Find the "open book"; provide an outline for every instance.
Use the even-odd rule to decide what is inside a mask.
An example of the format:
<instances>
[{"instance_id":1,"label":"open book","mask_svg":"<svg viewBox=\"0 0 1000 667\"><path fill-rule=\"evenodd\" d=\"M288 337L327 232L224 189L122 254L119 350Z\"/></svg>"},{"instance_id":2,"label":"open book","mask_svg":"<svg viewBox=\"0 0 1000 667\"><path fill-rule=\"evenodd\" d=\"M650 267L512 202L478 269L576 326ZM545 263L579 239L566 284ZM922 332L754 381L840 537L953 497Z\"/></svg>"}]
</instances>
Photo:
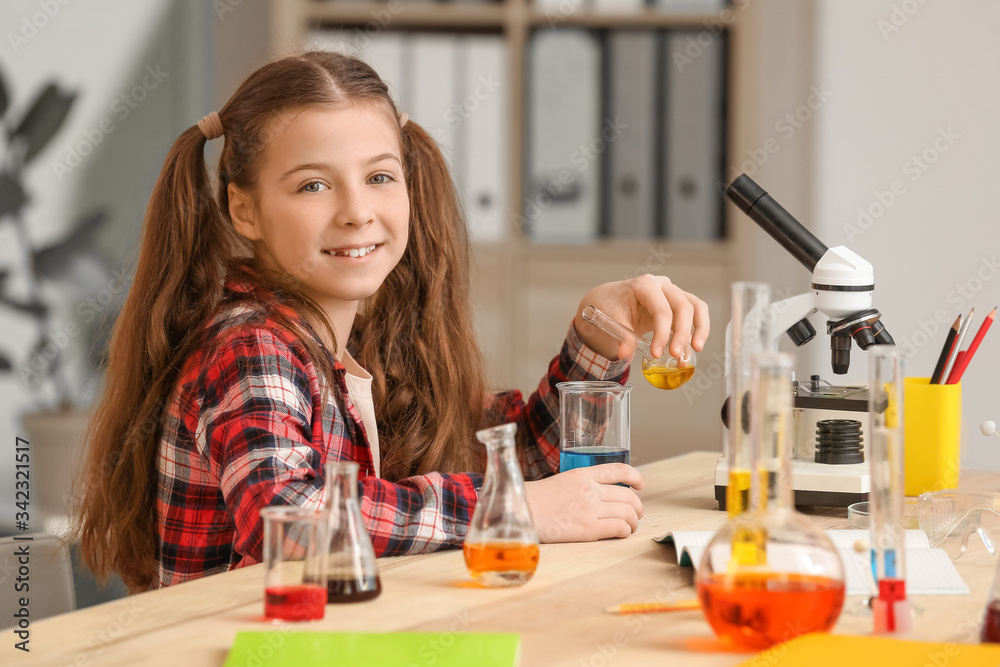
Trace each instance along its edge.
<instances>
[{"instance_id":1,"label":"open book","mask_svg":"<svg viewBox=\"0 0 1000 667\"><path fill-rule=\"evenodd\" d=\"M947 553L941 549L931 549L926 534L921 530L905 530L906 561L906 589L908 594L926 595L969 594L970 590L955 568ZM844 565L847 595L870 595L872 584L871 560L868 553L856 553L853 545L860 540L868 542L870 534L869 530L825 530L826 534L837 549ZM653 539L659 543L672 544L676 547L678 565L697 568L708 545L714 535L715 531L673 531Z\"/></svg>"}]
</instances>

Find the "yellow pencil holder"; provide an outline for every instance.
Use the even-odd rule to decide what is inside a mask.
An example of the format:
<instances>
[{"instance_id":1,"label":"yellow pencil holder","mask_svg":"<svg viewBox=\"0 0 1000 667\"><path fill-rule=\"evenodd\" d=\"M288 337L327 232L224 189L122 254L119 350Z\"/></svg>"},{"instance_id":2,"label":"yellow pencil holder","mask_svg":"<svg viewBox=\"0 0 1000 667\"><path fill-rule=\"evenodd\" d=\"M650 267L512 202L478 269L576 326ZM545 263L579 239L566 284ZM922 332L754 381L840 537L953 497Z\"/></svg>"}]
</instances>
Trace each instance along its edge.
<instances>
[{"instance_id":1,"label":"yellow pencil holder","mask_svg":"<svg viewBox=\"0 0 1000 667\"><path fill-rule=\"evenodd\" d=\"M960 444L961 440L961 383L932 385L928 377L905 378L904 394L905 495L916 496L924 492L958 487L959 479Z\"/></svg>"}]
</instances>

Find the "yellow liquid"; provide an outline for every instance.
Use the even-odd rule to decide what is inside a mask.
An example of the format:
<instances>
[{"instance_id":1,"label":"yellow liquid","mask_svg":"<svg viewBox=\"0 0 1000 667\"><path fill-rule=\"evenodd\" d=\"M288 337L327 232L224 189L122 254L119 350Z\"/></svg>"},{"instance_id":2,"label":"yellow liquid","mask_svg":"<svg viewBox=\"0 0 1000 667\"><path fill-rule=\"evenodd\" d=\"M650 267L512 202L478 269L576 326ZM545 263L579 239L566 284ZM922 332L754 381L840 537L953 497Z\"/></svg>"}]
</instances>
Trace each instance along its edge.
<instances>
[{"instance_id":1,"label":"yellow liquid","mask_svg":"<svg viewBox=\"0 0 1000 667\"><path fill-rule=\"evenodd\" d=\"M767 537L766 532L760 529L739 528L735 530L732 540L732 552L729 568L730 573L740 566L761 565L766 564L766 552L764 546ZM731 470L729 474L729 483L727 487L727 514L731 519L743 514L749 510L749 505L751 486L751 472L747 470ZM767 471L760 470L762 484L767 484Z\"/></svg>"},{"instance_id":2,"label":"yellow liquid","mask_svg":"<svg viewBox=\"0 0 1000 667\"><path fill-rule=\"evenodd\" d=\"M750 470L731 470L729 473L729 482L727 488L726 501L727 513L728 517L733 518L742 514L749 509L749 504L751 481Z\"/></svg>"},{"instance_id":3,"label":"yellow liquid","mask_svg":"<svg viewBox=\"0 0 1000 667\"><path fill-rule=\"evenodd\" d=\"M682 368L674 368L652 367L643 369L643 373L648 382L659 389L670 390L676 389L689 381L695 372L695 365Z\"/></svg>"}]
</instances>

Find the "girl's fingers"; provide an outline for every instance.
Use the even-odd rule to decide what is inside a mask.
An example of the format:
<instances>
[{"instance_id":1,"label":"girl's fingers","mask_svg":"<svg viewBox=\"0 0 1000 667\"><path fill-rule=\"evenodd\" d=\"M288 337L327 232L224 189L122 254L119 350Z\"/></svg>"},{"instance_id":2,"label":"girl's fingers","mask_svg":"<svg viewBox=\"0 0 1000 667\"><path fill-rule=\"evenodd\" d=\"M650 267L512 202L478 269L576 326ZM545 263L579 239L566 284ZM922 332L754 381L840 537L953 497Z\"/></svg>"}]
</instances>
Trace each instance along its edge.
<instances>
[{"instance_id":1,"label":"girl's fingers","mask_svg":"<svg viewBox=\"0 0 1000 667\"><path fill-rule=\"evenodd\" d=\"M669 339L674 316L670 303L667 298L666 293L667 288L673 284L664 276L654 276L647 274L637 277L633 282L633 292L639 305L647 311L652 319L654 334L651 343L651 353L658 358L663 355L665 345Z\"/></svg>"},{"instance_id":2,"label":"girl's fingers","mask_svg":"<svg viewBox=\"0 0 1000 667\"><path fill-rule=\"evenodd\" d=\"M696 351L702 351L710 331L710 325L709 310L707 304L699 298L689 293L688 297L694 308L694 331L692 337L692 345Z\"/></svg>"},{"instance_id":3,"label":"girl's fingers","mask_svg":"<svg viewBox=\"0 0 1000 667\"><path fill-rule=\"evenodd\" d=\"M600 492L600 500L605 504L625 505L630 506L638 518L643 517L643 509L641 501L632 489L626 487L614 485L602 485Z\"/></svg>"},{"instance_id":4,"label":"girl's fingers","mask_svg":"<svg viewBox=\"0 0 1000 667\"><path fill-rule=\"evenodd\" d=\"M596 533L595 539L604 539L613 537L620 538L625 538L630 536L636 528L626 521L618 518L603 518L597 520Z\"/></svg>"},{"instance_id":5,"label":"girl's fingers","mask_svg":"<svg viewBox=\"0 0 1000 667\"><path fill-rule=\"evenodd\" d=\"M664 288L665 297L668 302L673 313L673 331L667 334L672 333L672 337L670 354L676 358L681 358L692 337L691 324L694 318L695 309L686 292L672 284Z\"/></svg>"},{"instance_id":6,"label":"girl's fingers","mask_svg":"<svg viewBox=\"0 0 1000 667\"><path fill-rule=\"evenodd\" d=\"M609 463L577 469L589 473L592 479L603 485L607 485L626 484L631 487L637 489L642 489L644 485L641 475L638 470L631 466L624 463Z\"/></svg>"}]
</instances>

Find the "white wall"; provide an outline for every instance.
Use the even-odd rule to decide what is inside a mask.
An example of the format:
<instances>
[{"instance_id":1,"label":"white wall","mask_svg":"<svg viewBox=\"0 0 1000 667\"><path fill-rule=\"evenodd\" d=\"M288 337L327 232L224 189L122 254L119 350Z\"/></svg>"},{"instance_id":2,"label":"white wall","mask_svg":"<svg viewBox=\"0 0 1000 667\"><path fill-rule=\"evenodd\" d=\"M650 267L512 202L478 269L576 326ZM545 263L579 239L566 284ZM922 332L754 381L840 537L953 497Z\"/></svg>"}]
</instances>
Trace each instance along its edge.
<instances>
[{"instance_id":1,"label":"white wall","mask_svg":"<svg viewBox=\"0 0 1000 667\"><path fill-rule=\"evenodd\" d=\"M814 204L811 217L817 234L829 245L844 244L870 261L876 269L876 304L894 338L907 355L907 375L930 376L948 329L956 317L975 307L974 328L1000 300L1000 218L995 201L1000 150L1000 48L995 29L1000 23L1000 4L990 0L950 0L946 2L907 0L819 0L816 19L816 79L833 94L816 119L813 182ZM963 380L963 466L1000 470L1000 443L981 435L978 426L983 419L1000 419L1000 327L991 329Z\"/></svg>"}]
</instances>

